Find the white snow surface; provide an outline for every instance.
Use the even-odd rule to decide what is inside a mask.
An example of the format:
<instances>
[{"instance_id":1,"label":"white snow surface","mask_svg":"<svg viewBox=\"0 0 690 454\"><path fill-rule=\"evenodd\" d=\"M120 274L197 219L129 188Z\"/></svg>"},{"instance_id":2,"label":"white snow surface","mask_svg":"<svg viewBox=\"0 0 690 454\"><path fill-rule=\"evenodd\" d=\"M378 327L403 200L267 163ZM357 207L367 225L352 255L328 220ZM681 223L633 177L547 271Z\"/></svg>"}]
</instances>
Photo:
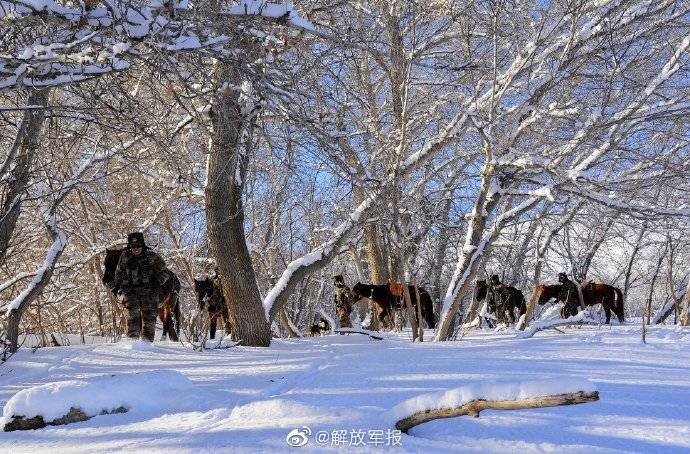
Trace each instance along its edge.
<instances>
[{"instance_id":1,"label":"white snow surface","mask_svg":"<svg viewBox=\"0 0 690 454\"><path fill-rule=\"evenodd\" d=\"M0 366L0 406L19 408L20 396L33 396L27 407L49 411L52 403L44 398L54 391L62 413L68 403L110 407L122 402L131 406L128 413L97 416L87 421L37 430L4 433L0 438L0 452L195 452L286 453L296 451L286 443L288 435L307 437L301 452L536 453L690 452L690 330L676 327L650 326L646 344L642 343L639 323L631 320L630 325L565 327L539 332L530 339L516 339L513 333L473 330L458 342L412 343L409 330L399 334L384 333L382 342L365 336L341 335L274 340L269 348L234 347L196 351L173 342L98 344L32 349L24 348ZM409 435L399 435L399 446L387 446L386 434L392 427L395 408L455 403L474 396L515 396L578 390L590 386L600 390L600 401L580 405L513 411L483 411L478 419L465 416L428 422L412 429ZM365 443L355 448L354 431L363 431ZM345 441L332 442L334 430L347 433ZM384 432L384 445L374 445L375 437ZM329 440L317 442L317 433L329 433Z\"/></svg>"}]
</instances>

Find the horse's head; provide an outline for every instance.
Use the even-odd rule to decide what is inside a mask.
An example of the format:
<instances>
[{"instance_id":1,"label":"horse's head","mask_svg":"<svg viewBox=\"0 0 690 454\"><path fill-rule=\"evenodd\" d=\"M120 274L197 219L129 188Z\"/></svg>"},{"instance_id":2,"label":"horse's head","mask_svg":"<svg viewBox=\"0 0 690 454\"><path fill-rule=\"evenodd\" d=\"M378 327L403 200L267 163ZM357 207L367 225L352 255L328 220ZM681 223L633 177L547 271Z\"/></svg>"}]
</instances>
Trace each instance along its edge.
<instances>
[{"instance_id":1,"label":"horse's head","mask_svg":"<svg viewBox=\"0 0 690 454\"><path fill-rule=\"evenodd\" d=\"M345 287L345 283L344 278L342 275L337 275L333 276L333 283L335 287Z\"/></svg>"},{"instance_id":2,"label":"horse's head","mask_svg":"<svg viewBox=\"0 0 690 454\"><path fill-rule=\"evenodd\" d=\"M487 293L487 284L485 280L477 280L476 282L475 293L475 297L476 301L481 301L486 297Z\"/></svg>"},{"instance_id":3,"label":"horse's head","mask_svg":"<svg viewBox=\"0 0 690 454\"><path fill-rule=\"evenodd\" d=\"M205 304L211 297L213 293L213 282L209 277L203 280L194 279L194 286L195 292L197 296L198 302L198 307L203 308Z\"/></svg>"},{"instance_id":4,"label":"horse's head","mask_svg":"<svg viewBox=\"0 0 690 454\"><path fill-rule=\"evenodd\" d=\"M354 303L355 303L365 298L369 298L371 295L371 288L367 285L359 282L355 284L351 290L351 293L353 297Z\"/></svg>"},{"instance_id":5,"label":"horse's head","mask_svg":"<svg viewBox=\"0 0 690 454\"><path fill-rule=\"evenodd\" d=\"M112 282L115 277L116 268L124 249L110 249L106 248L104 262L104 272L102 278L103 285L107 285L108 283Z\"/></svg>"}]
</instances>

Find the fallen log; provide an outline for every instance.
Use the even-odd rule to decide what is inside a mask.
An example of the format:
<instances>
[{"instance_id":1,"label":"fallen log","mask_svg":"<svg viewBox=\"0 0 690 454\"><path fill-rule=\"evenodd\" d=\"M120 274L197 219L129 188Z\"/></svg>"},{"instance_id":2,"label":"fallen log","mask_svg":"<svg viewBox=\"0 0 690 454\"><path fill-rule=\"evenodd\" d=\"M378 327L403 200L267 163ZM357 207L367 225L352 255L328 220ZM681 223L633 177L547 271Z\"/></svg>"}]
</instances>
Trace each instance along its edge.
<instances>
[{"instance_id":1,"label":"fallen log","mask_svg":"<svg viewBox=\"0 0 690 454\"><path fill-rule=\"evenodd\" d=\"M591 402L599 400L599 395L598 391L588 392L579 391L579 392L515 400L499 401L493 401L478 399L456 408L445 408L421 411L413 414L396 422L395 428L406 434L412 428L416 426L433 420L468 415L475 417L479 417L480 412L487 409L498 410L512 410L549 407L577 404Z\"/></svg>"},{"instance_id":2,"label":"fallen log","mask_svg":"<svg viewBox=\"0 0 690 454\"><path fill-rule=\"evenodd\" d=\"M9 422L4 425L3 431L8 432L20 430L33 430L42 428L50 425L54 426L59 425L64 425L72 423L85 421L92 418L97 415L88 415L79 408L71 407L68 413L58 418L47 421L40 415L32 417L18 416L12 416ZM102 410L99 415L125 413L129 410L123 406L110 410Z\"/></svg>"},{"instance_id":3,"label":"fallen log","mask_svg":"<svg viewBox=\"0 0 690 454\"><path fill-rule=\"evenodd\" d=\"M537 332L548 329L556 329L557 327L575 324L584 325L582 324L593 325L600 325L600 322L591 317L589 311L586 310L565 319L555 319L543 320L535 322L524 331L518 333L516 337L522 339L529 338L535 335Z\"/></svg>"},{"instance_id":4,"label":"fallen log","mask_svg":"<svg viewBox=\"0 0 690 454\"><path fill-rule=\"evenodd\" d=\"M395 420L395 428L406 434L413 427L433 420L467 415L478 417L481 411L489 409L502 410L511 410L561 406L597 401L599 397L598 392L588 380L561 378L556 380L540 380L494 384L488 383L469 385L458 388L427 394L418 395L402 402L392 409L389 417L391 422Z\"/></svg>"},{"instance_id":5,"label":"fallen log","mask_svg":"<svg viewBox=\"0 0 690 454\"><path fill-rule=\"evenodd\" d=\"M333 331L334 333L339 334L360 334L365 335L377 340L383 340L382 336L378 335L373 332L365 330L360 330L352 328L338 328Z\"/></svg>"}]
</instances>

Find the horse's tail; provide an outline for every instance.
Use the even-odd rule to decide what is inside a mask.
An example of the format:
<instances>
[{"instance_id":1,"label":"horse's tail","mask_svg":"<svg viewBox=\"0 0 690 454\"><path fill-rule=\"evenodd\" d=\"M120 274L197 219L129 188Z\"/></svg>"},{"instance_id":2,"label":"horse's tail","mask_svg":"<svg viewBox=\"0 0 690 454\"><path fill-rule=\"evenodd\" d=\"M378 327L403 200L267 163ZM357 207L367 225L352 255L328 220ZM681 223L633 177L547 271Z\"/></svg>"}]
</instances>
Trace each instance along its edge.
<instances>
[{"instance_id":1,"label":"horse's tail","mask_svg":"<svg viewBox=\"0 0 690 454\"><path fill-rule=\"evenodd\" d=\"M618 288L614 286L614 289L616 293L616 298L615 305L616 311L615 311L621 323L624 322L624 299L622 291Z\"/></svg>"},{"instance_id":2,"label":"horse's tail","mask_svg":"<svg viewBox=\"0 0 690 454\"><path fill-rule=\"evenodd\" d=\"M424 290L420 289L420 297L425 320L430 330L431 329L435 329L435 319L433 311L433 302L429 293Z\"/></svg>"},{"instance_id":3,"label":"horse's tail","mask_svg":"<svg viewBox=\"0 0 690 454\"><path fill-rule=\"evenodd\" d=\"M174 317L175 323L175 331L179 333L181 320L181 314L179 298L179 293L175 291L175 302L173 310Z\"/></svg>"},{"instance_id":4,"label":"horse's tail","mask_svg":"<svg viewBox=\"0 0 690 454\"><path fill-rule=\"evenodd\" d=\"M521 316L527 313L527 307L526 300L522 291L518 290L518 294L520 299L519 306L519 313Z\"/></svg>"}]
</instances>

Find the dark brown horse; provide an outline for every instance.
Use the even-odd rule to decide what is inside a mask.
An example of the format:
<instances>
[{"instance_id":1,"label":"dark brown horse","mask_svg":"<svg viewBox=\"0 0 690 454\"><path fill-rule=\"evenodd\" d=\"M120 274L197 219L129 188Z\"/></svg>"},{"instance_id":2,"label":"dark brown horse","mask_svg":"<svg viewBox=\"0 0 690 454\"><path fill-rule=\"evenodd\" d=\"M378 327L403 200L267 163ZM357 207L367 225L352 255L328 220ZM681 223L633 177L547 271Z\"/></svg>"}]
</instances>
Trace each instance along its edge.
<instances>
[{"instance_id":1,"label":"dark brown horse","mask_svg":"<svg viewBox=\"0 0 690 454\"><path fill-rule=\"evenodd\" d=\"M169 277L159 290L158 315L163 324L162 340L169 336L172 341L179 341L180 319L179 294L181 288L181 284L177 276L171 270L165 270L169 275ZM124 249L106 249L106 253L104 261L104 273L102 279L103 284L106 285L114 280L117 266ZM113 293L117 295L119 288L112 288Z\"/></svg>"},{"instance_id":2,"label":"dark brown horse","mask_svg":"<svg viewBox=\"0 0 690 454\"><path fill-rule=\"evenodd\" d=\"M197 296L199 311L207 310L210 323L209 329L210 335L210 339L215 339L218 319L222 318L226 335L230 335L231 327L227 306L220 285L217 279L207 278L203 280L194 279L195 288L195 292Z\"/></svg>"},{"instance_id":3,"label":"dark brown horse","mask_svg":"<svg viewBox=\"0 0 690 454\"><path fill-rule=\"evenodd\" d=\"M608 284L590 282L581 287L583 300L585 306L593 306L597 304L601 304L604 310L606 317L606 324L610 324L611 312L616 315L620 323L624 323L624 302L621 290ZM558 303L561 299L561 284L553 285L539 285L536 290L538 295L538 303L542 305L553 299ZM566 304L561 311L562 318L566 318L576 315L578 311L578 306Z\"/></svg>"},{"instance_id":4,"label":"dark brown horse","mask_svg":"<svg viewBox=\"0 0 690 454\"><path fill-rule=\"evenodd\" d=\"M357 283L352 289L353 298L358 301L366 297L375 304L377 319L387 327L392 326L392 320L394 311L402 308L402 298L392 293L389 284L382 285L378 285ZM430 294L421 286L408 285L412 305L415 310L415 314L417 314L417 288L419 292L421 304L420 310L422 316L430 329L435 328L435 323L433 311L433 304Z\"/></svg>"},{"instance_id":5,"label":"dark brown horse","mask_svg":"<svg viewBox=\"0 0 690 454\"><path fill-rule=\"evenodd\" d=\"M538 304L543 305L553 299L557 302L559 301L559 296L561 292L561 285L559 284L552 285L546 284L541 284L536 288L538 299Z\"/></svg>"},{"instance_id":6,"label":"dark brown horse","mask_svg":"<svg viewBox=\"0 0 690 454\"><path fill-rule=\"evenodd\" d=\"M489 310L495 314L498 321L505 323L515 323L516 319L515 310L517 309L520 316L526 313L526 305L523 293L517 288L510 286L501 286L502 294L496 294L484 280L477 280L475 290L475 297L477 301L481 301L488 297L488 304ZM508 313L508 319L504 316Z\"/></svg>"}]
</instances>

